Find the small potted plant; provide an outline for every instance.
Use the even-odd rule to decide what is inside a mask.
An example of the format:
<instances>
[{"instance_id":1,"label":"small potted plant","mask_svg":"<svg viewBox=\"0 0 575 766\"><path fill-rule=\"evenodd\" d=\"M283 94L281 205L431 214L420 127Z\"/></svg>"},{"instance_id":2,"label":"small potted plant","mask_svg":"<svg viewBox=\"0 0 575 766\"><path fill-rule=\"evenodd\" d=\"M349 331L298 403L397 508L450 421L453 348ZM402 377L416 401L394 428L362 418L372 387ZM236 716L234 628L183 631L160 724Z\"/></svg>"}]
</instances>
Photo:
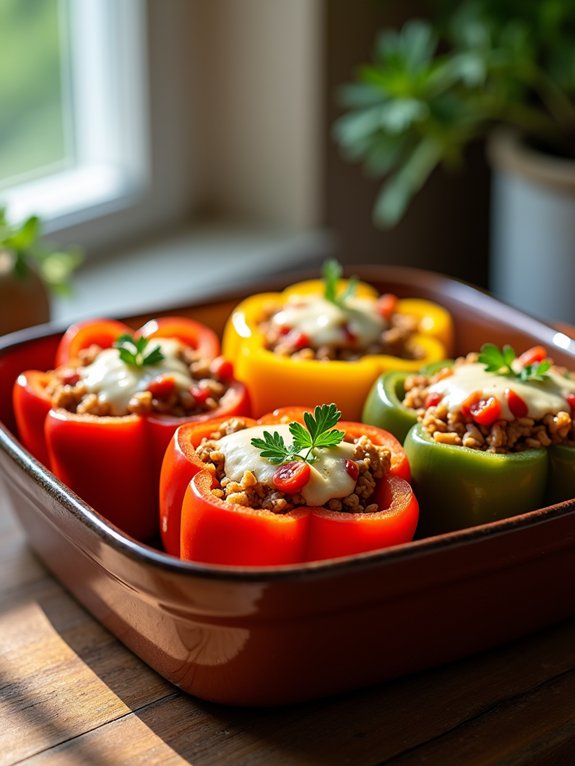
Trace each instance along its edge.
<instances>
[{"instance_id":1,"label":"small potted plant","mask_svg":"<svg viewBox=\"0 0 575 766\"><path fill-rule=\"evenodd\" d=\"M572 0L463 0L459 3L443 3L429 21L409 21L400 31L384 30L377 40L373 63L359 68L356 81L342 89L341 98L346 111L334 125L335 138L348 158L363 162L371 174L385 178L374 208L374 222L385 227L397 224L412 199L438 164L454 167L464 163L466 147L474 140L486 138L494 173L492 204L492 244L490 288L504 299L545 318L575 321L572 286L575 282L575 14Z\"/></svg>"},{"instance_id":2,"label":"small potted plant","mask_svg":"<svg viewBox=\"0 0 575 766\"><path fill-rule=\"evenodd\" d=\"M50 317L50 293L65 294L70 290L69 278L72 272L80 263L82 256L78 250L57 248L43 241L41 234L41 222L37 216L30 216L20 224L10 223L5 207L0 207L0 335L33 325L48 321Z\"/></svg>"}]
</instances>

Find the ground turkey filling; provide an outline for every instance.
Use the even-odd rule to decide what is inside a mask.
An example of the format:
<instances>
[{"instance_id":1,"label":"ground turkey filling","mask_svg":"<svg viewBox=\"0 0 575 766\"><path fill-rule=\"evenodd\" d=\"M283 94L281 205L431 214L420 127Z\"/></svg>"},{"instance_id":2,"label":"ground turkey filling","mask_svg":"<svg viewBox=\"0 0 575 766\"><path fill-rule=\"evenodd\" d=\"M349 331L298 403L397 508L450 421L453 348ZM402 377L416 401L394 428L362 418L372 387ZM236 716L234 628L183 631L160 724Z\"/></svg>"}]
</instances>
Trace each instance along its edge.
<instances>
[{"instance_id":1,"label":"ground turkey filling","mask_svg":"<svg viewBox=\"0 0 575 766\"><path fill-rule=\"evenodd\" d=\"M220 425L218 430L213 432L209 439L204 439L196 450L199 457L213 473L217 483L213 490L215 497L255 509L264 509L277 513L285 513L296 507L307 504L302 495L288 495L271 486L259 482L252 471L245 471L240 482L230 480L225 474L225 460L218 443L223 436L237 432L248 427L242 418L232 418ZM346 497L333 499L323 505L328 510L355 513L373 513L380 510L378 505L372 501L377 481L390 470L391 454L388 448L373 444L368 437L362 436L357 439L345 439L354 445L353 459L357 464L359 472L354 491Z\"/></svg>"},{"instance_id":2,"label":"ground turkey filling","mask_svg":"<svg viewBox=\"0 0 575 766\"><path fill-rule=\"evenodd\" d=\"M186 385L175 385L170 374L152 366L146 369L147 377L144 390L136 390L131 393L124 406L119 408L106 397L105 391L88 390L84 375L104 350L95 344L79 352L79 357L69 364L49 372L50 379L45 390L52 400L52 406L78 414L100 416L119 416L133 414L145 415L154 413L180 417L191 416L215 410L229 387L229 375L220 361L200 358L197 352L192 348L171 339L167 343L173 343L177 350L174 358L184 365Z\"/></svg>"},{"instance_id":3,"label":"ground turkey filling","mask_svg":"<svg viewBox=\"0 0 575 766\"><path fill-rule=\"evenodd\" d=\"M457 366L477 362L478 356L475 352L456 360L453 368L446 367L431 376L419 375L410 375L406 380L403 404L417 411L418 418L427 432L439 443L463 446L488 452L501 453L519 452L528 449L548 447L554 444L568 444L575 447L575 424L566 401L566 409L546 414L542 418L522 417L511 419L499 419L488 426L480 425L459 411L452 411L441 401L434 403L433 393L429 390L432 385L451 376ZM559 370L559 374L565 374L564 370Z\"/></svg>"},{"instance_id":4,"label":"ground turkey filling","mask_svg":"<svg viewBox=\"0 0 575 766\"><path fill-rule=\"evenodd\" d=\"M423 350L412 342L413 335L419 331L419 320L414 316L393 312L386 318L380 317L380 323L377 331L364 334L355 330L354 321L363 310L340 311L340 316L334 320L339 325L330 332L305 332L294 322L283 323L281 318L285 315L286 306L269 305L259 326L264 338L265 348L279 355L286 356L296 359L326 361L355 361L366 355L387 355L407 359L417 359L423 357ZM322 321L322 306L316 312L319 325ZM373 309L365 312L372 314L377 313ZM334 306L329 306L330 311L335 311ZM327 317L323 326L327 325Z\"/></svg>"}]
</instances>

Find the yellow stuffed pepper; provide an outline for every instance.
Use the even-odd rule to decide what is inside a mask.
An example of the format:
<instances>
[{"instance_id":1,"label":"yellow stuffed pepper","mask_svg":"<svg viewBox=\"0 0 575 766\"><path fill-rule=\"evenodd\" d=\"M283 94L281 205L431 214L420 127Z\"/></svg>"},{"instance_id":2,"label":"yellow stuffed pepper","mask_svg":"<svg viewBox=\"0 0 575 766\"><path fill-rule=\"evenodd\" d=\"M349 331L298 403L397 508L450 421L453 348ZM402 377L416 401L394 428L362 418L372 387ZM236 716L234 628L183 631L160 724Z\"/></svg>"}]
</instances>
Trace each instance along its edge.
<instances>
[{"instance_id":1,"label":"yellow stuffed pepper","mask_svg":"<svg viewBox=\"0 0 575 766\"><path fill-rule=\"evenodd\" d=\"M390 294L381 295L372 287L355 279L341 279L341 266L331 260L324 267L324 279L301 282L291 286L281 293L263 293L249 297L237 306L227 323L223 338L223 354L234 363L234 373L248 388L255 418L284 405L312 406L317 401L334 401L346 420L360 420L364 401L375 379L383 372L391 370L416 371L424 365L447 358L452 354L453 326L449 312L433 302L416 298L400 299Z\"/></svg>"}]
</instances>

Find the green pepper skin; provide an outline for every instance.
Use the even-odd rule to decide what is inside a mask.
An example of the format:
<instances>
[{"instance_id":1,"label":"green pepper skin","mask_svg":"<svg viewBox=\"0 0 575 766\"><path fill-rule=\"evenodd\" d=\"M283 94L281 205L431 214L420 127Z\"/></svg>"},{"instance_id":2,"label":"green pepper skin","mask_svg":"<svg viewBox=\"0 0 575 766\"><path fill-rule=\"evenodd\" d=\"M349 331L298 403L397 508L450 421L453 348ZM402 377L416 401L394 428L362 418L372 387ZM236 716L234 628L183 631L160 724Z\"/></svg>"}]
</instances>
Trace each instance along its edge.
<instances>
[{"instance_id":1,"label":"green pepper skin","mask_svg":"<svg viewBox=\"0 0 575 766\"><path fill-rule=\"evenodd\" d=\"M364 423L374 425L390 432L403 444L409 430L417 423L417 415L414 410L402 404L405 393L405 382L408 376L414 374L403 371L390 371L379 376L372 386L364 404L362 419ZM439 370L453 365L454 360L446 359L423 366L419 372L423 375L431 375Z\"/></svg>"},{"instance_id":2,"label":"green pepper skin","mask_svg":"<svg viewBox=\"0 0 575 766\"><path fill-rule=\"evenodd\" d=\"M548 478L546 500L546 504L552 504L575 498L575 448L565 445L554 445L548 448L549 471Z\"/></svg>"},{"instance_id":3,"label":"green pepper skin","mask_svg":"<svg viewBox=\"0 0 575 766\"><path fill-rule=\"evenodd\" d=\"M438 443L418 423L408 432L404 445L412 473L412 484L420 504L420 525L417 536L437 534L474 526L520 514L544 506L548 466L547 450L543 448L510 454L488 453L465 447Z\"/></svg>"},{"instance_id":4,"label":"green pepper skin","mask_svg":"<svg viewBox=\"0 0 575 766\"><path fill-rule=\"evenodd\" d=\"M390 432L402 443L411 427L417 422L417 414L414 410L403 405L402 401L405 393L404 385L408 374L400 371L392 371L379 376L373 385L365 402L362 415L362 422L376 426Z\"/></svg>"}]
</instances>

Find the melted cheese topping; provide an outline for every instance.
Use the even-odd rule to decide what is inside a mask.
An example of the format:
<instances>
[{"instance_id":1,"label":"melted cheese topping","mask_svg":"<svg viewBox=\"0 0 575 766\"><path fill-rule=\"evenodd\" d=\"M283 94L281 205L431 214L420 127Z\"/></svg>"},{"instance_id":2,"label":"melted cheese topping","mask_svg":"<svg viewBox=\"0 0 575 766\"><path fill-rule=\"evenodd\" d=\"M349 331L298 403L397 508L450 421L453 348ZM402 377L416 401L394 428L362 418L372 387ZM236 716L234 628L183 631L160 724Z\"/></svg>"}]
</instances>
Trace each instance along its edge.
<instances>
[{"instance_id":1,"label":"melted cheese topping","mask_svg":"<svg viewBox=\"0 0 575 766\"><path fill-rule=\"evenodd\" d=\"M507 420L515 419L507 403L506 391L511 389L523 399L528 408L527 417L539 420L547 414L570 410L566 400L566 394L575 392L575 380L565 377L552 368L549 372L549 377L542 381L527 381L487 372L482 363L455 365L453 374L428 387L430 392L437 392L443 395L442 402L452 412L460 411L462 402L473 392L479 391L486 397L492 396L499 400L501 407L501 418Z\"/></svg>"},{"instance_id":2,"label":"melted cheese topping","mask_svg":"<svg viewBox=\"0 0 575 766\"><path fill-rule=\"evenodd\" d=\"M176 387L184 390L190 387L192 380L188 366L177 356L183 345L176 339L157 338L150 341L149 350L158 345L165 357L157 364L138 367L129 365L121 360L118 349L112 348L103 350L96 358L92 364L78 370L88 392L98 394L103 401L110 404L111 414L119 416L126 414L129 401L136 392L145 391L152 380L163 375L169 375L174 378Z\"/></svg>"},{"instance_id":3,"label":"melted cheese topping","mask_svg":"<svg viewBox=\"0 0 575 766\"><path fill-rule=\"evenodd\" d=\"M224 469L227 477L234 481L240 482L245 471L251 471L260 483L269 486L273 486L273 476L277 466L272 464L260 455L260 450L251 444L251 438L263 438L264 431L277 432L282 436L287 446L293 442L288 425L283 424L275 426L257 426L245 429L223 437L219 441L218 446L225 459ZM354 444L343 442L334 447L318 449L316 453L318 460L311 465L310 479L301 492L308 506L322 506L331 499L346 497L354 491L356 480L349 475L345 467L345 461L353 456Z\"/></svg>"},{"instance_id":4,"label":"melted cheese topping","mask_svg":"<svg viewBox=\"0 0 575 766\"><path fill-rule=\"evenodd\" d=\"M337 347L350 345L350 333L360 347L366 347L379 340L381 334L388 326L386 320L378 313L375 301L357 298L351 298L346 301L345 307L341 307L319 296L292 296L281 311L272 316L272 324L278 328L287 327L305 334L310 340L313 346L327 345Z\"/></svg>"}]
</instances>

